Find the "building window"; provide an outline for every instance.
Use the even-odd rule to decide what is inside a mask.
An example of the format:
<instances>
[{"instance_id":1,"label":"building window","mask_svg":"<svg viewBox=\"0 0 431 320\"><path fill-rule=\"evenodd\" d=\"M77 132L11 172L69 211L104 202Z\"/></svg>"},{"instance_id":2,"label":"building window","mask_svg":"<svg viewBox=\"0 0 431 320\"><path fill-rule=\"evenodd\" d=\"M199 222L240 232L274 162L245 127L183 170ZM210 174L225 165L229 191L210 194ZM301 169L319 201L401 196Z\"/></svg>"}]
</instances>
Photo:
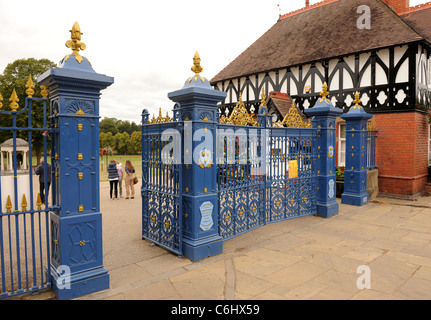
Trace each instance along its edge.
<instances>
[{"instance_id":1,"label":"building window","mask_svg":"<svg viewBox=\"0 0 431 320\"><path fill-rule=\"evenodd\" d=\"M338 137L338 166L341 167L345 167L346 153L346 125L345 123L341 123L339 124Z\"/></svg>"}]
</instances>

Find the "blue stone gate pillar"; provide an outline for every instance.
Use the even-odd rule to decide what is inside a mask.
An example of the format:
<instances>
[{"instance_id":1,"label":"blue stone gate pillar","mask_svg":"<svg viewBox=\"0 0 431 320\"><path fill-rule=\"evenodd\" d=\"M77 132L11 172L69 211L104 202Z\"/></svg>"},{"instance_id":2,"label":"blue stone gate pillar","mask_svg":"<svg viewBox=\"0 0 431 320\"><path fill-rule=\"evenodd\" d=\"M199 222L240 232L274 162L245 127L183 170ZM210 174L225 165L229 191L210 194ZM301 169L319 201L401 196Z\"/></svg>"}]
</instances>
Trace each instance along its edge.
<instances>
[{"instance_id":1,"label":"blue stone gate pillar","mask_svg":"<svg viewBox=\"0 0 431 320\"><path fill-rule=\"evenodd\" d=\"M372 118L372 115L365 112L360 104L360 96L359 92L356 92L354 102L353 100L354 106L350 108L349 112L341 116L342 119L346 120L346 162L344 178L344 191L341 198L341 203L357 206L362 206L368 204L369 200L369 196L366 190L367 182L367 123L368 119Z\"/></svg>"},{"instance_id":2,"label":"blue stone gate pillar","mask_svg":"<svg viewBox=\"0 0 431 320\"><path fill-rule=\"evenodd\" d=\"M81 36L79 26L76 22L71 31L72 37L65 45L72 47L73 53L62 60L58 68L52 68L38 78L40 85L48 86L50 91L52 137L53 205L51 209L51 253L52 287L57 299L71 299L109 288L109 275L103 264L102 235L102 215L100 211L99 188L99 109L100 91L113 83L114 78L96 73L87 59L79 55L79 50L86 47L80 40Z\"/></svg>"},{"instance_id":3,"label":"blue stone gate pillar","mask_svg":"<svg viewBox=\"0 0 431 320\"><path fill-rule=\"evenodd\" d=\"M312 117L313 128L317 128L317 137L316 141L318 153L317 170L317 214L322 217L327 218L339 213L339 206L336 200L336 181L335 166L336 118L344 112L340 109L332 105L327 97L329 94L327 90L329 88L325 82L321 95L323 97L319 99L313 108L304 111L305 114Z\"/></svg>"},{"instance_id":4,"label":"blue stone gate pillar","mask_svg":"<svg viewBox=\"0 0 431 320\"><path fill-rule=\"evenodd\" d=\"M186 81L183 89L168 94L169 98L180 106L180 113L184 122L183 139L183 191L183 255L194 262L222 253L222 239L219 235L219 215L217 181L216 145L217 139L218 107L217 103L225 99L227 94L213 89L208 80L199 75L202 70L199 56L196 51L192 70L196 74Z\"/></svg>"}]
</instances>

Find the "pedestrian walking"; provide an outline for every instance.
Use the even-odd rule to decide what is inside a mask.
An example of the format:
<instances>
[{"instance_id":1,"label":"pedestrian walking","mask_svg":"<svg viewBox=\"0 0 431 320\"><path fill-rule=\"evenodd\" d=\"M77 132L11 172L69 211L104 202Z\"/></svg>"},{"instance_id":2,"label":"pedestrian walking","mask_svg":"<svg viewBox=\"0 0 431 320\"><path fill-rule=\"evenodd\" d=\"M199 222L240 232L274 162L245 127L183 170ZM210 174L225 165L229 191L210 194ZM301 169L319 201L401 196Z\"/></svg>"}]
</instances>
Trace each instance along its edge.
<instances>
[{"instance_id":1,"label":"pedestrian walking","mask_svg":"<svg viewBox=\"0 0 431 320\"><path fill-rule=\"evenodd\" d=\"M35 174L39 176L40 195L41 197L42 204L45 204L45 190L46 192L46 196L47 198L49 194L49 190L52 179L52 169L50 164L48 163L45 165L43 157L41 160L40 158L40 164L36 167L35 172ZM47 174L46 178L47 182L47 185L45 185L45 166L46 166L47 170Z\"/></svg>"},{"instance_id":2,"label":"pedestrian walking","mask_svg":"<svg viewBox=\"0 0 431 320\"><path fill-rule=\"evenodd\" d=\"M118 161L117 162L117 169L119 178L118 182L119 188L119 197L122 198L122 188L123 172L122 163Z\"/></svg>"},{"instance_id":3,"label":"pedestrian walking","mask_svg":"<svg viewBox=\"0 0 431 320\"><path fill-rule=\"evenodd\" d=\"M116 160L112 159L109 164L108 167L108 177L110 184L110 196L111 200L118 199L118 185L119 177L117 167ZM113 191L114 193L114 199L113 196Z\"/></svg>"},{"instance_id":4,"label":"pedestrian walking","mask_svg":"<svg viewBox=\"0 0 431 320\"><path fill-rule=\"evenodd\" d=\"M134 199L135 190L134 189L134 184L135 170L130 160L127 160L125 166L125 171L126 175L125 179L126 193L126 199L129 199L130 194L131 195L131 199Z\"/></svg>"}]
</instances>

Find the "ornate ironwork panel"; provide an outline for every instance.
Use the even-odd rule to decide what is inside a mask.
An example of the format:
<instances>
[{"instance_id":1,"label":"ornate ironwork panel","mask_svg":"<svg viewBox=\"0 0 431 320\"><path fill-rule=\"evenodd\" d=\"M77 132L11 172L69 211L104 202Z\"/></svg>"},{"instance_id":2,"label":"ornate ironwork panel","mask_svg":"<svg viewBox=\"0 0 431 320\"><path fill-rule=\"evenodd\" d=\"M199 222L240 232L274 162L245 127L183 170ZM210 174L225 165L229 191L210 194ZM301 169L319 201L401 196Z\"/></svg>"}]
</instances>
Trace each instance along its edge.
<instances>
[{"instance_id":1,"label":"ornate ironwork panel","mask_svg":"<svg viewBox=\"0 0 431 320\"><path fill-rule=\"evenodd\" d=\"M219 220L220 235L224 239L228 239L268 223L303 216L316 214L316 190L317 186L315 142L316 130L311 128L305 129L283 128L260 129L242 126L233 126L220 124L218 128L217 141L218 185L220 211Z\"/></svg>"},{"instance_id":2,"label":"ornate ironwork panel","mask_svg":"<svg viewBox=\"0 0 431 320\"><path fill-rule=\"evenodd\" d=\"M27 86L27 96L24 108L20 108L15 90L11 98L10 111L0 103L0 116L2 121L0 127L1 136L7 141L2 144L1 152L0 213L0 298L5 298L17 295L34 292L51 287L50 271L51 267L49 211L51 204L48 183L52 181L49 173L54 159L48 159L48 139L52 130L47 115L48 102L46 90L42 87L44 98L33 98L34 90L34 85L30 77ZM41 181L44 187L39 188L39 181L34 181L32 162L34 154L32 140L38 140L42 147L42 157L44 164L40 167L42 171L47 173ZM41 120L37 121L34 117L35 112L39 113ZM33 191L39 189L44 192L44 196ZM52 169L52 179L55 179L54 169ZM27 144L23 150L23 142ZM6 152L6 160L3 158Z\"/></svg>"},{"instance_id":3,"label":"ornate ironwork panel","mask_svg":"<svg viewBox=\"0 0 431 320\"><path fill-rule=\"evenodd\" d=\"M143 238L179 255L182 255L182 192L182 167L180 163L177 163L167 160L172 158L172 149L169 148L169 144L176 145L181 145L181 136L177 135L170 136L169 140L163 142L163 133L170 129L179 129L178 123L162 123L148 124L148 114L143 113L142 140L142 166L143 174L142 178L143 232Z\"/></svg>"},{"instance_id":4,"label":"ornate ironwork panel","mask_svg":"<svg viewBox=\"0 0 431 320\"><path fill-rule=\"evenodd\" d=\"M264 191L262 187L265 177L262 173L264 167L261 160L262 145L260 138L261 129L242 126L219 125L217 137L217 157L219 204L220 211L219 216L219 232L223 239L228 239L248 231L256 228L265 224Z\"/></svg>"},{"instance_id":5,"label":"ornate ironwork panel","mask_svg":"<svg viewBox=\"0 0 431 320\"><path fill-rule=\"evenodd\" d=\"M316 190L317 186L316 181L317 177L316 172L315 134L315 129L274 128L270 130L269 142L267 145L267 163L268 165L266 177L266 222L274 222L302 216L311 215L316 213Z\"/></svg>"}]
</instances>

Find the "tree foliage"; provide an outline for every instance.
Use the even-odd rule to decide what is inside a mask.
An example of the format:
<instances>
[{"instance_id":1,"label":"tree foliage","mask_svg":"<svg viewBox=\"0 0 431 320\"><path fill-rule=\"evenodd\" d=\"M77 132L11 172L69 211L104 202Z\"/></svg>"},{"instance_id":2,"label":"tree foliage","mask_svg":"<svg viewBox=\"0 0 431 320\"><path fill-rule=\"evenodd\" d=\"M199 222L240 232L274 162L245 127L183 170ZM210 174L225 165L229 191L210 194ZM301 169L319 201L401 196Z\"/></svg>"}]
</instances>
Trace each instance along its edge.
<instances>
[{"instance_id":1,"label":"tree foliage","mask_svg":"<svg viewBox=\"0 0 431 320\"><path fill-rule=\"evenodd\" d=\"M114 135L118 134L116 133L120 133L127 132L130 136L133 132L137 131L141 130L140 126L135 123L136 122L131 122L127 120L121 120L114 118L104 117L100 122L100 132L102 132L106 133L110 132Z\"/></svg>"},{"instance_id":2,"label":"tree foliage","mask_svg":"<svg viewBox=\"0 0 431 320\"><path fill-rule=\"evenodd\" d=\"M0 92L3 97L3 110L11 111L9 107L9 98L15 88L19 101L19 107L18 111L24 109L26 97L26 85L30 75L35 86L34 90L35 92L34 97L41 97L40 93L41 89L36 80L39 76L51 68L56 67L55 63L47 59L38 59L30 58L28 59L19 59L7 65L0 77ZM48 117L49 115L49 105L47 106L46 115L44 119L43 104L40 102L34 102L32 108L32 127L37 128L42 128L45 120L49 127ZM43 132L39 131L34 131L32 135L32 147L34 148L39 160L43 147ZM12 127L12 115L3 113L0 117L0 127ZM21 114L17 115L17 127L28 127L28 111ZM12 130L0 130L0 143L12 138ZM28 131L17 131L17 137L28 140Z\"/></svg>"},{"instance_id":3,"label":"tree foliage","mask_svg":"<svg viewBox=\"0 0 431 320\"><path fill-rule=\"evenodd\" d=\"M105 148L109 147L114 150L116 154L123 155L129 154L133 155L141 153L141 127L135 123L125 120L120 120L113 118L105 117L100 122L100 148Z\"/></svg>"}]
</instances>

